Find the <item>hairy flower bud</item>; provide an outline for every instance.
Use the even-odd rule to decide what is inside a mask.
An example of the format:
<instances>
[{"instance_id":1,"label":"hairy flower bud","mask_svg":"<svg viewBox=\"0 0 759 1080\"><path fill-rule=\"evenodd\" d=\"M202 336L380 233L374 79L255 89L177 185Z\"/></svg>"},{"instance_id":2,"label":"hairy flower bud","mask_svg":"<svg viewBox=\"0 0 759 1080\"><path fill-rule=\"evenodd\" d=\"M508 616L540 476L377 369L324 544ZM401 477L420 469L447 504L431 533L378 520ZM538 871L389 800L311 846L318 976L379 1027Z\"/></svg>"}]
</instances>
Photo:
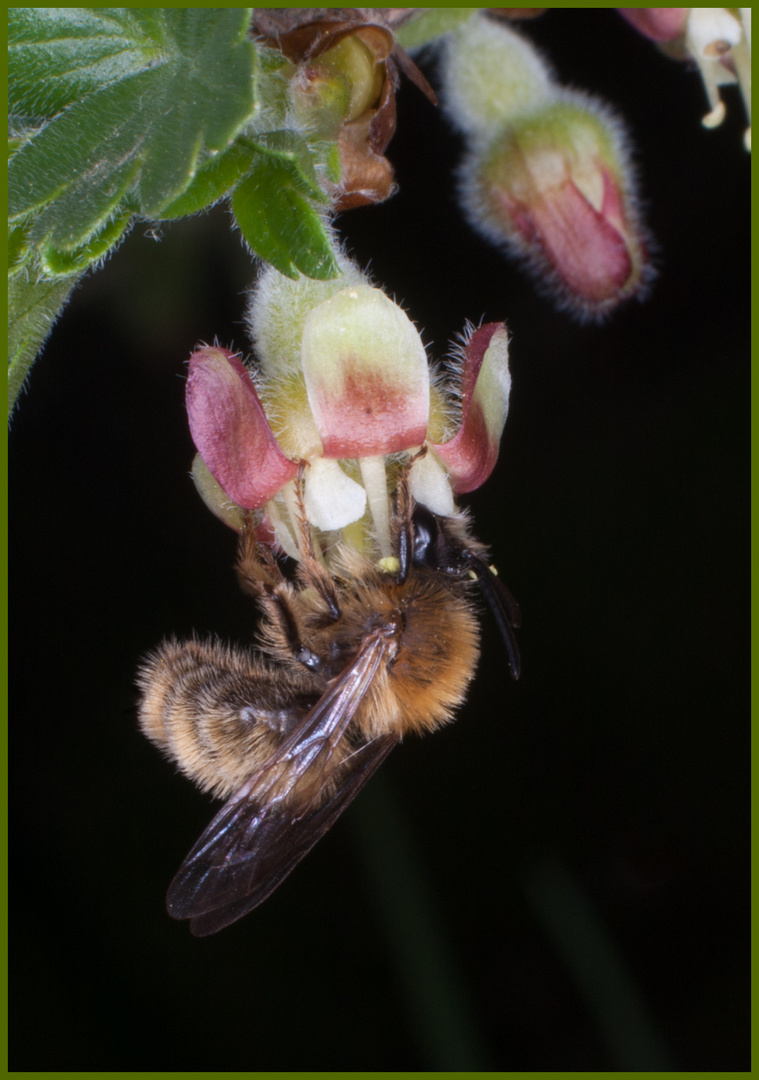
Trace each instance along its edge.
<instances>
[{"instance_id":1,"label":"hairy flower bud","mask_svg":"<svg viewBox=\"0 0 759 1080\"><path fill-rule=\"evenodd\" d=\"M442 57L446 112L467 138L469 148L458 173L461 202L470 223L492 242L523 261L543 289L580 320L603 318L628 297L641 296L651 276L645 234L638 214L634 180L626 149L627 139L619 120L597 100L559 87L546 63L528 41L501 22L477 14L450 36Z\"/></svg>"},{"instance_id":2,"label":"hairy flower bud","mask_svg":"<svg viewBox=\"0 0 759 1080\"><path fill-rule=\"evenodd\" d=\"M550 68L538 52L527 40L504 25L482 16L473 16L448 38L443 51L443 105L449 119L468 140L488 142L498 130L517 117L530 113L552 99L555 94Z\"/></svg>"},{"instance_id":3,"label":"hairy flower bud","mask_svg":"<svg viewBox=\"0 0 759 1080\"><path fill-rule=\"evenodd\" d=\"M632 177L619 126L603 107L587 98L567 93L559 100L503 129L484 150L477 147L464 161L460 174L462 199L472 223L490 239L525 260L538 282L579 318L603 318L621 301L640 293L650 277L645 236L638 217Z\"/></svg>"}]
</instances>

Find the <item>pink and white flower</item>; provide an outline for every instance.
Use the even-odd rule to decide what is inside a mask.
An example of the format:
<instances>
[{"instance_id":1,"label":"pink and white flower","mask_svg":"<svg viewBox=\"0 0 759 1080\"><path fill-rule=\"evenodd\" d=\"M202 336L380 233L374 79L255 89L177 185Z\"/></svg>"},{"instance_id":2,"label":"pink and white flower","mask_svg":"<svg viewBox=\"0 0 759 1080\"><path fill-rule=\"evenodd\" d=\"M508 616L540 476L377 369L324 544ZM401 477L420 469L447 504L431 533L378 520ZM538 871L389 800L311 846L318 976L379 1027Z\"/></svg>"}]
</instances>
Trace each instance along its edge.
<instances>
[{"instance_id":1,"label":"pink and white flower","mask_svg":"<svg viewBox=\"0 0 759 1080\"><path fill-rule=\"evenodd\" d=\"M253 333L258 345L259 367L254 376L235 354L217 346L199 346L190 359L186 393L189 426L199 455L192 472L197 486L206 503L232 527L240 528L243 510L260 512L261 528L287 553L297 558L303 509L308 523L322 534L339 534L361 550L375 549L379 558L390 558L391 497L400 462L410 462L410 484L413 497L439 515L455 514L455 496L481 486L495 467L509 400L508 335L503 324L489 323L465 334L446 386L432 376L420 335L403 310L347 263L338 282L318 283L302 278L294 283L269 270L252 305ZM455 429L450 432L452 412L459 413ZM302 477L302 504L297 489Z\"/></svg>"},{"instance_id":2,"label":"pink and white flower","mask_svg":"<svg viewBox=\"0 0 759 1080\"><path fill-rule=\"evenodd\" d=\"M661 45L672 55L695 62L702 78L710 110L701 121L706 128L714 128L721 124L726 114L726 107L720 93L721 86L737 83L741 91L748 120L744 140L747 151L751 146L751 8L696 8L684 9L624 8L617 11L642 34Z\"/></svg>"}]
</instances>

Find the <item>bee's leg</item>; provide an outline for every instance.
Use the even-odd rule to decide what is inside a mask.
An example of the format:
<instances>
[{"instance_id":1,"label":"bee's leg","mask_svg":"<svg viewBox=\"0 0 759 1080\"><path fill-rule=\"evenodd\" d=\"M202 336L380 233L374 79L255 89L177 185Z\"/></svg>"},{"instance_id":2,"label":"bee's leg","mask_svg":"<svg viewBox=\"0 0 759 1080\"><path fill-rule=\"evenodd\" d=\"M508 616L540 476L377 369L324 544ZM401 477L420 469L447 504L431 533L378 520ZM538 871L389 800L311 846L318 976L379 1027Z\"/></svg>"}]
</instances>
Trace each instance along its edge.
<instances>
[{"instance_id":1,"label":"bee's leg","mask_svg":"<svg viewBox=\"0 0 759 1080\"><path fill-rule=\"evenodd\" d=\"M292 587L285 577L271 549L257 539L252 517L248 511L245 518L245 524L240 540L236 569L242 589L254 596L268 613L272 624L276 628L273 643L288 650L297 661L312 671L317 671L321 663L319 657L310 649L303 644L298 622L291 603Z\"/></svg>"},{"instance_id":2,"label":"bee's leg","mask_svg":"<svg viewBox=\"0 0 759 1080\"><path fill-rule=\"evenodd\" d=\"M335 621L340 619L341 613L336 586L332 577L320 559L315 545L312 527L306 516L304 498L303 472L305 467L302 463L296 482L296 493L301 537L300 550L300 560L298 571L304 585L313 587L323 599L327 605L331 618Z\"/></svg>"},{"instance_id":3,"label":"bee's leg","mask_svg":"<svg viewBox=\"0 0 759 1080\"><path fill-rule=\"evenodd\" d=\"M414 501L411 494L409 477L412 464L427 452L424 447L405 462L400 473L394 493L394 511L392 523L393 545L399 563L398 576L399 583L403 583L407 578L413 555L413 517Z\"/></svg>"},{"instance_id":4,"label":"bee's leg","mask_svg":"<svg viewBox=\"0 0 759 1080\"><path fill-rule=\"evenodd\" d=\"M252 513L248 511L245 515L245 524L240 536L236 566L236 570L241 588L258 599L270 593L279 585L283 584L285 580L280 567L271 549L257 539Z\"/></svg>"},{"instance_id":5,"label":"bee's leg","mask_svg":"<svg viewBox=\"0 0 759 1080\"><path fill-rule=\"evenodd\" d=\"M267 605L275 616L285 642L294 659L312 672L318 673L322 665L321 658L304 644L301 637L299 626L288 598L288 586L284 586L272 593L267 599Z\"/></svg>"}]
</instances>

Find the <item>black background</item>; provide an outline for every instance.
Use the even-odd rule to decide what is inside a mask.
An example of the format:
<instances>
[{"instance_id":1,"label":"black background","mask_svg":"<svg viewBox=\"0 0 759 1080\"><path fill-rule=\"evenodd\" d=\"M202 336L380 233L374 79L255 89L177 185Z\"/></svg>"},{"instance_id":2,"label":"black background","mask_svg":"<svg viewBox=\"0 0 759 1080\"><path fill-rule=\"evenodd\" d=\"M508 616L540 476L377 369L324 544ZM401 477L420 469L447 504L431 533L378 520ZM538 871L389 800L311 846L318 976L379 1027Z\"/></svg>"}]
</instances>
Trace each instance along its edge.
<instances>
[{"instance_id":1,"label":"black background","mask_svg":"<svg viewBox=\"0 0 759 1080\"><path fill-rule=\"evenodd\" d=\"M160 244L138 226L115 257L77 291L34 370L11 428L11 1068L18 1070L583 1070L667 1068L728 1071L749 1069L749 166L738 94L728 91L728 121L713 133L699 127L706 104L698 77L663 57L611 12L553 10L526 30L545 46L563 80L603 95L627 118L636 148L648 221L658 243L659 277L648 303L628 306L603 327L578 327L536 295L530 282L462 224L450 179L461 145L415 88L405 83L399 97L399 130L390 148L401 192L385 205L344 214L338 224L356 257L408 310L438 357L467 319L507 319L512 335L512 403L497 469L487 485L464 500L523 612L521 681L509 683L498 635L488 622L479 677L456 725L396 752L346 816L263 908L214 938L198 941L164 912L167 882L213 813L212 807L137 732L133 678L138 658L165 634L210 633L249 642L255 613L232 575L235 538L203 508L187 475L193 452L183 408L184 363L198 340L248 348L240 317L253 269L223 209L161 230Z\"/></svg>"}]
</instances>

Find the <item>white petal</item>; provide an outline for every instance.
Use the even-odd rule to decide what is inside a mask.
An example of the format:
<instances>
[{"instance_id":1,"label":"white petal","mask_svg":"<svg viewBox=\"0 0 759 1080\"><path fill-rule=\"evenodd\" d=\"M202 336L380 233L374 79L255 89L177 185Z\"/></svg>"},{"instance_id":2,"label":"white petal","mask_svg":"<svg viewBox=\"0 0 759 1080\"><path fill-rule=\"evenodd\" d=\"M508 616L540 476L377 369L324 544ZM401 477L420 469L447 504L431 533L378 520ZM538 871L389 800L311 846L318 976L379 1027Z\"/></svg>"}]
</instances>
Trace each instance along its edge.
<instances>
[{"instance_id":1,"label":"white petal","mask_svg":"<svg viewBox=\"0 0 759 1080\"><path fill-rule=\"evenodd\" d=\"M416 502L420 503L439 516L451 516L454 512L454 504L450 481L445 470L430 451L412 464L409 476L411 491Z\"/></svg>"},{"instance_id":2,"label":"white petal","mask_svg":"<svg viewBox=\"0 0 759 1080\"><path fill-rule=\"evenodd\" d=\"M304 501L307 516L312 525L323 530L338 530L363 517L366 506L366 493L363 487L346 475L335 459L315 458L306 473Z\"/></svg>"},{"instance_id":3,"label":"white petal","mask_svg":"<svg viewBox=\"0 0 759 1080\"><path fill-rule=\"evenodd\" d=\"M696 57L716 59L730 48L738 44L742 35L741 24L726 8L692 8L688 18L686 38L689 47Z\"/></svg>"}]
</instances>

